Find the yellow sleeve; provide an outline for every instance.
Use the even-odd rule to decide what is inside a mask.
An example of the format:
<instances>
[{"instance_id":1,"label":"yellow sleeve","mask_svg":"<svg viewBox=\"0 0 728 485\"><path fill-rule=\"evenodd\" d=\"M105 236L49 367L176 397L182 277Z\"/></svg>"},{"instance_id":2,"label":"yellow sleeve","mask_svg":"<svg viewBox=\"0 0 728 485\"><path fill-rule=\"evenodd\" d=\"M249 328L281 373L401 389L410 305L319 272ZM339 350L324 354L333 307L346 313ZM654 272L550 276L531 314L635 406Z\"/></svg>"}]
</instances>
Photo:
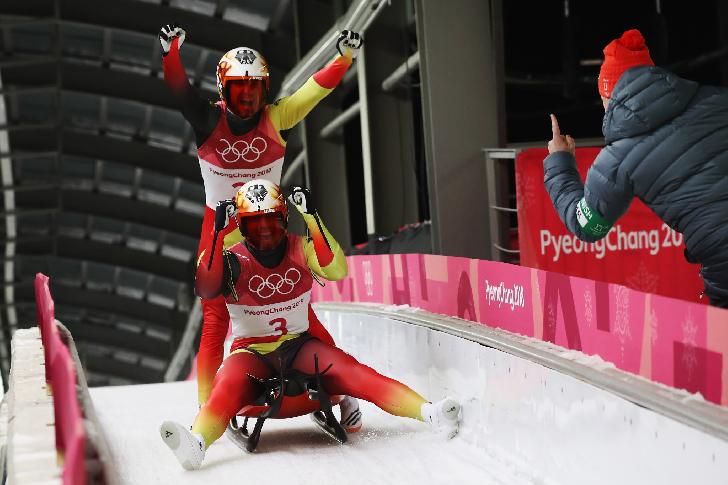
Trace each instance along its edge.
<instances>
[{"instance_id":1,"label":"yellow sleeve","mask_svg":"<svg viewBox=\"0 0 728 485\"><path fill-rule=\"evenodd\" d=\"M315 274L330 281L338 281L346 277L348 273L348 267L345 255L340 246L323 224L319 218L311 214L302 214L312 236L307 238L304 243L304 252L308 266ZM330 261L322 266L319 259L324 259Z\"/></svg>"},{"instance_id":2,"label":"yellow sleeve","mask_svg":"<svg viewBox=\"0 0 728 485\"><path fill-rule=\"evenodd\" d=\"M351 51L347 49L344 56L336 56L333 61L314 74L295 92L289 96L281 99L270 105L268 112L273 126L279 131L290 129L298 123L325 97L337 86L352 63Z\"/></svg>"},{"instance_id":3,"label":"yellow sleeve","mask_svg":"<svg viewBox=\"0 0 728 485\"><path fill-rule=\"evenodd\" d=\"M324 98L334 89L327 89L321 86L311 77L295 92L289 96L282 98L271 105L269 109L269 116L275 128L279 131L290 129L298 123Z\"/></svg>"}]
</instances>

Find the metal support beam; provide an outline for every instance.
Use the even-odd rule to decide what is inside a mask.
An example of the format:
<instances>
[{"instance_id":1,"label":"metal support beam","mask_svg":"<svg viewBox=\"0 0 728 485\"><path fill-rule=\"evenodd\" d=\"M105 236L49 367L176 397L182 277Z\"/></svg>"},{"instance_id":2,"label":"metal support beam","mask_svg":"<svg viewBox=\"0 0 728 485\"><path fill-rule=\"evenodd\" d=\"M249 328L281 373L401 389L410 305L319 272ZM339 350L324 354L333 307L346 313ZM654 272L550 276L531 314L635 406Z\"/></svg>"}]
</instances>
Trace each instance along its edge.
<instances>
[{"instance_id":1,"label":"metal support beam","mask_svg":"<svg viewBox=\"0 0 728 485\"><path fill-rule=\"evenodd\" d=\"M349 86L358 79L358 63L354 62L349 68L344 75L340 83L340 86Z\"/></svg>"},{"instance_id":2,"label":"metal support beam","mask_svg":"<svg viewBox=\"0 0 728 485\"><path fill-rule=\"evenodd\" d=\"M511 261L514 255L518 255L521 251L509 249L509 212L516 210L505 206L509 203L508 199L510 194L504 188L508 186L507 182L508 165L513 165L520 150L497 148L495 149L484 149L486 177L486 193L488 198L489 216L489 238L494 249L491 253L491 259L495 261Z\"/></svg>"},{"instance_id":3,"label":"metal support beam","mask_svg":"<svg viewBox=\"0 0 728 485\"><path fill-rule=\"evenodd\" d=\"M282 178L281 185L282 187L286 187L289 183L294 174L305 165L306 155L305 150L302 150L294 159L288 167L285 173Z\"/></svg>"},{"instance_id":4,"label":"metal support beam","mask_svg":"<svg viewBox=\"0 0 728 485\"><path fill-rule=\"evenodd\" d=\"M359 99L358 103L361 107L360 122L362 153L366 223L367 235L372 235L376 233L376 227L374 201L374 193L372 167L372 157L370 133L370 127L366 71L366 47L362 47L357 60L358 65L357 76L359 92Z\"/></svg>"},{"instance_id":5,"label":"metal support beam","mask_svg":"<svg viewBox=\"0 0 728 485\"><path fill-rule=\"evenodd\" d=\"M356 31L363 34L372 22L381 12L384 6L389 6L389 0L355 0L350 6L345 15L335 21L333 26L324 34L308 52L290 71L283 82L279 96L289 95L319 68L331 58L335 51L334 44L341 30L348 29Z\"/></svg>"},{"instance_id":6,"label":"metal support beam","mask_svg":"<svg viewBox=\"0 0 728 485\"><path fill-rule=\"evenodd\" d=\"M330 137L339 130L349 121L360 114L360 103L358 100L348 108L333 119L320 130L319 136L325 139Z\"/></svg>"},{"instance_id":7,"label":"metal support beam","mask_svg":"<svg viewBox=\"0 0 728 485\"><path fill-rule=\"evenodd\" d=\"M383 91L388 92L392 90L408 75L419 68L420 60L419 51L413 54L399 67L389 76L382 81L381 87Z\"/></svg>"},{"instance_id":8,"label":"metal support beam","mask_svg":"<svg viewBox=\"0 0 728 485\"><path fill-rule=\"evenodd\" d=\"M306 174L309 180L308 186L315 192L321 216L329 229L343 247L350 247L349 210L347 180L347 166L341 161L345 159L344 145L335 141L323 139L319 136L321 131L329 121L341 112L340 90L335 91L322 100L313 111L308 114L302 124L305 130L304 143L306 154ZM335 22L330 5L318 0L298 0L296 18L298 38L302 51L307 51L321 40L326 31L324 27ZM335 50L333 43L329 43L328 48L327 61Z\"/></svg>"},{"instance_id":9,"label":"metal support beam","mask_svg":"<svg viewBox=\"0 0 728 485\"><path fill-rule=\"evenodd\" d=\"M420 221L418 210L418 197L421 192L425 192L424 183L418 185L416 172L418 165L416 154L415 105L412 98L418 94L403 90L398 96L387 95L380 88L382 80L390 76L412 53L408 26L406 2L394 2L391 7L386 9L371 27L364 48L364 55L357 58L360 73L358 89L362 112L361 116L362 176L358 225L364 225L366 216L367 234L390 234L406 224ZM352 214L353 221L357 214Z\"/></svg>"},{"instance_id":10,"label":"metal support beam","mask_svg":"<svg viewBox=\"0 0 728 485\"><path fill-rule=\"evenodd\" d=\"M487 205L486 176L481 151L484 146L498 147L505 144L505 130L503 70L503 57L501 0L462 0L456 9L446 2L432 2L425 0L415 0L420 63L423 118L434 253L485 259L491 258L491 242L489 236L489 213ZM474 56L466 49L461 48L466 45L478 46L478 56ZM448 70L441 69L443 59L447 59ZM453 79L458 79L457 89L453 89Z\"/></svg>"}]
</instances>

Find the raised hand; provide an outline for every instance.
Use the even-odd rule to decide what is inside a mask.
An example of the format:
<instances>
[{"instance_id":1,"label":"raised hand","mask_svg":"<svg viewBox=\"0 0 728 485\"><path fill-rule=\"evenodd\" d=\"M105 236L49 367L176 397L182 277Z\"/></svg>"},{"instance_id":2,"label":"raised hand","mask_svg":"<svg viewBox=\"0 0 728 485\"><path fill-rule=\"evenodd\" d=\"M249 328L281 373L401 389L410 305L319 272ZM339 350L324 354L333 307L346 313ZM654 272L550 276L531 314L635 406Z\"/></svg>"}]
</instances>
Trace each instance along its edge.
<instances>
[{"instance_id":1,"label":"raised hand","mask_svg":"<svg viewBox=\"0 0 728 485\"><path fill-rule=\"evenodd\" d=\"M363 44L363 37L359 33L348 30L342 30L338 38L336 44L336 48L340 55L345 56L345 48L349 48L352 58L356 58L359 50Z\"/></svg>"},{"instance_id":2,"label":"raised hand","mask_svg":"<svg viewBox=\"0 0 728 485\"><path fill-rule=\"evenodd\" d=\"M548 148L549 154L559 151L567 151L574 155L575 153L575 140L569 135L562 135L555 115L551 114L552 139L548 143Z\"/></svg>"},{"instance_id":3,"label":"raised hand","mask_svg":"<svg viewBox=\"0 0 728 485\"><path fill-rule=\"evenodd\" d=\"M235 220L236 205L234 200L225 200L218 202L215 215L215 231L216 233L221 231L228 227L231 219Z\"/></svg>"},{"instance_id":4,"label":"raised hand","mask_svg":"<svg viewBox=\"0 0 728 485\"><path fill-rule=\"evenodd\" d=\"M159 34L159 38L162 49L163 55L166 55L169 51L173 40L178 37L179 39L178 47L181 47L185 39L186 35L185 30L178 26L176 22L175 23L166 25L161 28Z\"/></svg>"},{"instance_id":5,"label":"raised hand","mask_svg":"<svg viewBox=\"0 0 728 485\"><path fill-rule=\"evenodd\" d=\"M290 203L294 205L301 214L316 214L316 209L312 194L308 188L300 187L294 187L291 194L288 199Z\"/></svg>"}]
</instances>

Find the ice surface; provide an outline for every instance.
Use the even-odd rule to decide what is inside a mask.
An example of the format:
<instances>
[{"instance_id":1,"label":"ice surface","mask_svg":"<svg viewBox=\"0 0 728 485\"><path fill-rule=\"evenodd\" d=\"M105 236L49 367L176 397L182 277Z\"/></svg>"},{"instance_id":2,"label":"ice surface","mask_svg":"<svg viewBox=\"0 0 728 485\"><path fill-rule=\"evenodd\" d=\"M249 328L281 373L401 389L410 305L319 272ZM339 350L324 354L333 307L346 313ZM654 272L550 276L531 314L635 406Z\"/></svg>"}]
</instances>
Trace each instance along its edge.
<instances>
[{"instance_id":1,"label":"ice surface","mask_svg":"<svg viewBox=\"0 0 728 485\"><path fill-rule=\"evenodd\" d=\"M172 419L184 424L190 424L196 412L196 383L189 382L98 388L90 389L97 413L110 442L110 446L121 484L197 484L220 485L229 483L330 484L504 484L515 485L541 483L529 470L519 470L509 461L467 443L460 437L446 442L421 422L390 416L369 403L361 402L364 424L362 432L349 436L348 444L340 445L319 431L307 416L285 420L270 420L265 424L258 449L252 454L245 453L224 437L210 447L201 470L193 472L184 471L158 435L158 427L164 419Z\"/></svg>"}]
</instances>

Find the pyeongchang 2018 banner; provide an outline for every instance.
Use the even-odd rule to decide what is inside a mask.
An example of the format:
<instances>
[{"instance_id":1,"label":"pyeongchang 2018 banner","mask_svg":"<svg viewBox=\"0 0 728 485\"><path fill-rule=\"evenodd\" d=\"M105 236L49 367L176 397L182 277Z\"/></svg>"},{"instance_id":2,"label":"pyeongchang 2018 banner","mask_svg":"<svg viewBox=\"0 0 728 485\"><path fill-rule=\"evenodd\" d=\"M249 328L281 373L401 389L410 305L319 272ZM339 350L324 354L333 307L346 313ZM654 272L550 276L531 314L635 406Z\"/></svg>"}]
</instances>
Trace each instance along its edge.
<instances>
[{"instance_id":1,"label":"pyeongchang 2018 banner","mask_svg":"<svg viewBox=\"0 0 728 485\"><path fill-rule=\"evenodd\" d=\"M528 149L518 154L515 164L518 224L521 265L597 280L621 284L637 290L706 304L708 299L699 297L703 287L699 272L700 266L687 263L683 255L684 247L682 234L675 232L635 197L627 213L616 222L606 237L594 243L585 243L569 232L555 210L543 182L543 160L548 154L547 149ZM577 168L583 180L601 148L578 148L576 152Z\"/></svg>"}]
</instances>

